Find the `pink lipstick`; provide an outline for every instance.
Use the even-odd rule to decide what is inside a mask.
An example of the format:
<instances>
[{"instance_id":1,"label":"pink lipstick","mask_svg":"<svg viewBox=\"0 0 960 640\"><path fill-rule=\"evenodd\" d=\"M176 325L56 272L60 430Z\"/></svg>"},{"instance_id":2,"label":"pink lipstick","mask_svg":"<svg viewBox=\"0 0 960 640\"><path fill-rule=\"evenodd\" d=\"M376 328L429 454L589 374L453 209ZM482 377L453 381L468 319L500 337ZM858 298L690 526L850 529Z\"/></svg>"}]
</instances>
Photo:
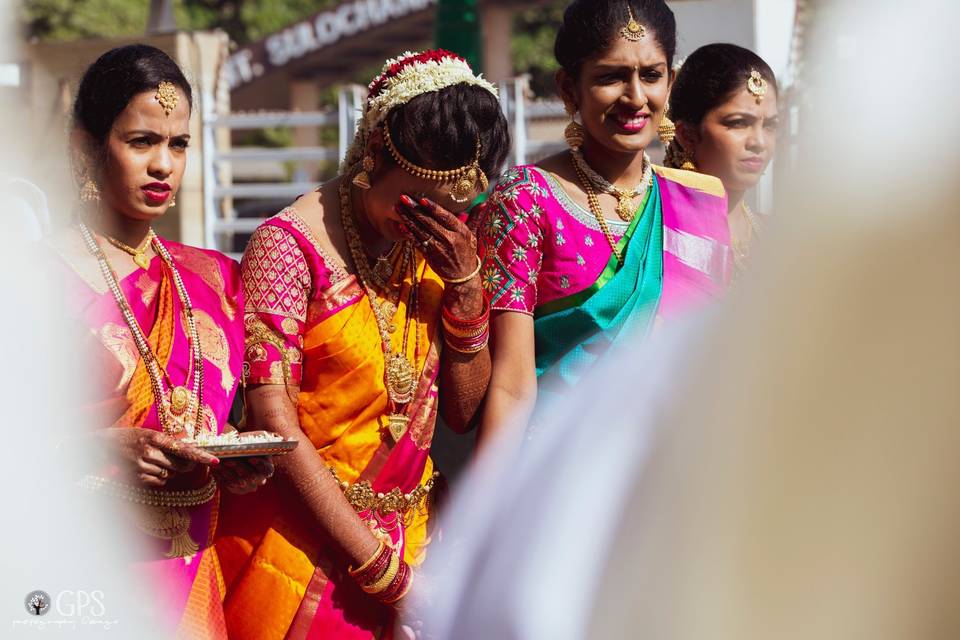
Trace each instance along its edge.
<instances>
[{"instance_id":1,"label":"pink lipstick","mask_svg":"<svg viewBox=\"0 0 960 640\"><path fill-rule=\"evenodd\" d=\"M632 113L617 113L613 115L614 121L625 131L629 133L636 133L642 131L646 126L650 118L648 114L641 112L636 112Z\"/></svg>"}]
</instances>

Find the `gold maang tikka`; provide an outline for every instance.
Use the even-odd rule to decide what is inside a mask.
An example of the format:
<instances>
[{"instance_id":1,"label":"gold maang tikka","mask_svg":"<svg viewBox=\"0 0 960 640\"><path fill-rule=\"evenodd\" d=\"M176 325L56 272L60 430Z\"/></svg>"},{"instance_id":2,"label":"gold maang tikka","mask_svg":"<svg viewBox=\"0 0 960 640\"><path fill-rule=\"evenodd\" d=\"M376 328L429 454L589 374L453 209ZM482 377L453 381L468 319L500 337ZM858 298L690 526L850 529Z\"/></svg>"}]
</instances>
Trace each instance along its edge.
<instances>
[{"instance_id":1,"label":"gold maang tikka","mask_svg":"<svg viewBox=\"0 0 960 640\"><path fill-rule=\"evenodd\" d=\"M750 71L750 75L747 80L747 89L749 93L755 97L758 105L761 104L767 92L768 86L767 80L755 69Z\"/></svg>"},{"instance_id":2,"label":"gold maang tikka","mask_svg":"<svg viewBox=\"0 0 960 640\"><path fill-rule=\"evenodd\" d=\"M620 35L625 39L632 42L638 42L644 38L646 34L646 31L643 25L638 22L632 12L632 9L628 1L627 6L629 16L629 20L626 26L621 29Z\"/></svg>"},{"instance_id":3,"label":"gold maang tikka","mask_svg":"<svg viewBox=\"0 0 960 640\"><path fill-rule=\"evenodd\" d=\"M443 170L429 169L416 165L404 157L397 148L391 136L389 128L385 123L383 128L386 145L391 155L398 165L408 173L420 178L443 183L452 181L454 185L449 196L456 202L461 203L470 202L475 192L485 192L489 185L487 176L479 165L481 150L481 142L477 136L475 156L472 163L455 169Z\"/></svg>"},{"instance_id":4,"label":"gold maang tikka","mask_svg":"<svg viewBox=\"0 0 960 640\"><path fill-rule=\"evenodd\" d=\"M164 110L166 116L170 115L172 111L176 108L179 101L179 96L177 92L176 87L172 82L164 81L159 84L155 98Z\"/></svg>"}]
</instances>

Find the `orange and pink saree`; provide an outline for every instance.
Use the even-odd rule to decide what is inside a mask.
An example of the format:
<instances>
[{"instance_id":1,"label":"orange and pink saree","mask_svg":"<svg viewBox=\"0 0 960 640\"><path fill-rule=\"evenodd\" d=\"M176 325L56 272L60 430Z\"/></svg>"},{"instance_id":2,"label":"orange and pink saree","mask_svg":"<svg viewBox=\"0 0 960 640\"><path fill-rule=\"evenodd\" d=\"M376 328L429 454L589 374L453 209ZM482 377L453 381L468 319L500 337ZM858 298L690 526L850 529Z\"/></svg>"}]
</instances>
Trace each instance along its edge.
<instances>
[{"instance_id":1,"label":"orange and pink saree","mask_svg":"<svg viewBox=\"0 0 960 640\"><path fill-rule=\"evenodd\" d=\"M391 543L411 566L421 563L428 542L429 494L435 480L429 453L437 413L438 329L442 283L418 256L417 275L420 280L415 338L410 333L408 354L421 374L414 400L406 407L410 425L397 439L388 430L389 401L383 381L384 369L381 340L370 302L354 275L350 274L319 245L305 222L288 208L261 225L250 241L241 268L246 298L246 373L249 384L299 385L298 412L300 426L326 465L341 480L349 501L372 529ZM231 639L316 638L350 639L391 637L394 612L361 591L347 573L347 561L308 517L305 507L289 485L278 479L252 496L227 501L217 543L228 590L225 609ZM410 280L397 265L380 285L385 297L396 294L399 317L405 317ZM393 335L396 345L405 326L398 322Z\"/></svg>"}]
</instances>

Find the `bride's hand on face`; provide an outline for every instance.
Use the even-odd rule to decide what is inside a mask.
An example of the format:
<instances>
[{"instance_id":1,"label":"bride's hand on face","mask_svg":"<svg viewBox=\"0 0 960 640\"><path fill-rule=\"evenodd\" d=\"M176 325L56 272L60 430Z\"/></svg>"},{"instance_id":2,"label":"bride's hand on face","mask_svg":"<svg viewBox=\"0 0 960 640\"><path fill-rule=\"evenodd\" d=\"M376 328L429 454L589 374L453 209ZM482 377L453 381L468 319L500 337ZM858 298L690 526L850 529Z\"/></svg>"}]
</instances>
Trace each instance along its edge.
<instances>
[{"instance_id":1,"label":"bride's hand on face","mask_svg":"<svg viewBox=\"0 0 960 640\"><path fill-rule=\"evenodd\" d=\"M431 268L444 280L456 280L467 276L474 271L477 265L477 240L470 228L455 215L431 200L423 197L419 203L404 194L400 199L397 209L412 239L419 244L420 249Z\"/></svg>"},{"instance_id":2,"label":"bride's hand on face","mask_svg":"<svg viewBox=\"0 0 960 640\"><path fill-rule=\"evenodd\" d=\"M175 475L192 471L196 464L215 465L219 464L219 459L195 445L182 442L165 433L149 429L137 428L114 428L101 429L98 435L105 443L108 450L113 454L111 459L118 464L125 475L133 481L152 488L162 488Z\"/></svg>"}]
</instances>

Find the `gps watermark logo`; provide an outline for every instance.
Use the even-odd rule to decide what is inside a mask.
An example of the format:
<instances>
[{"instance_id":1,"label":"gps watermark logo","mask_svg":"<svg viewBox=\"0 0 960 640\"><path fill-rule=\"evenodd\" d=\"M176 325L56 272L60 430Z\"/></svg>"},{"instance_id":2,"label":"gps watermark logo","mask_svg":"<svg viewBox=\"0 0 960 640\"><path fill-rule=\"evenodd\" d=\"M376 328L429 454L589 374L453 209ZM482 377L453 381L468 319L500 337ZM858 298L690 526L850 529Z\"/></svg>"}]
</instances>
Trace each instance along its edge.
<instances>
[{"instance_id":1,"label":"gps watermark logo","mask_svg":"<svg viewBox=\"0 0 960 640\"><path fill-rule=\"evenodd\" d=\"M35 616L43 616L49 612L51 603L51 598L49 594L41 590L36 590L27 594L25 601L25 606L28 613Z\"/></svg>"},{"instance_id":2,"label":"gps watermark logo","mask_svg":"<svg viewBox=\"0 0 960 640\"><path fill-rule=\"evenodd\" d=\"M119 624L119 620L105 619L106 609L103 590L88 591L84 590L64 590L57 592L55 599L47 591L35 590L28 593L24 600L24 607L31 617L23 620L13 620L13 627L34 627L42 629L47 627L75 629L94 626L106 631ZM55 615L46 617L51 611L55 611Z\"/></svg>"}]
</instances>

